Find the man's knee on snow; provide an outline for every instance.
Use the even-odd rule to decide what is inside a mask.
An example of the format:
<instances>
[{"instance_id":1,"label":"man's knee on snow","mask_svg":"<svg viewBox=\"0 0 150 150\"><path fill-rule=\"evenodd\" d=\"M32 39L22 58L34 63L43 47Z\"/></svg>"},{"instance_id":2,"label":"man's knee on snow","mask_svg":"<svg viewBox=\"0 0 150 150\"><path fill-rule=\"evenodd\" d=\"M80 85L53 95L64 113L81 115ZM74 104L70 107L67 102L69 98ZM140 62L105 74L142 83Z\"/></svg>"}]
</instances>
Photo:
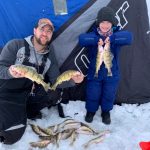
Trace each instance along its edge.
<instances>
[{"instance_id":1,"label":"man's knee on snow","mask_svg":"<svg viewBox=\"0 0 150 150\"><path fill-rule=\"evenodd\" d=\"M2 131L0 131L0 142L4 143L5 144L9 144L10 145L15 143L20 140L23 135L26 128L26 126L23 126L23 127L15 129L6 130Z\"/></svg>"}]
</instances>

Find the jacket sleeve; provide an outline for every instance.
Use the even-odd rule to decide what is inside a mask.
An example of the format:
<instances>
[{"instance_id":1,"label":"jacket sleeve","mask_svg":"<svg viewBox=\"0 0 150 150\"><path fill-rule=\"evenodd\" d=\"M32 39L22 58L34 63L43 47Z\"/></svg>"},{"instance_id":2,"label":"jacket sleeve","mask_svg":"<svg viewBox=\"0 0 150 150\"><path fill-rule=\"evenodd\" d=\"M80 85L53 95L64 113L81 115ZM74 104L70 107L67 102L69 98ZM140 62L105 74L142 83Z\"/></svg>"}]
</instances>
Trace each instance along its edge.
<instances>
[{"instance_id":1,"label":"jacket sleeve","mask_svg":"<svg viewBox=\"0 0 150 150\"><path fill-rule=\"evenodd\" d=\"M82 34L79 36L79 45L84 47L89 46L94 46L98 44L99 39L95 34L91 32L92 33L88 33Z\"/></svg>"},{"instance_id":2,"label":"jacket sleeve","mask_svg":"<svg viewBox=\"0 0 150 150\"><path fill-rule=\"evenodd\" d=\"M54 84L55 83L57 78L60 74L59 68L56 58L54 51L54 49L51 49L49 55L49 59L51 60L51 64L49 69L47 73L49 80L51 83L52 84ZM74 86L75 84L73 80L69 80L71 81L66 81L62 83L62 84L57 87L59 88L65 88Z\"/></svg>"},{"instance_id":3,"label":"jacket sleeve","mask_svg":"<svg viewBox=\"0 0 150 150\"><path fill-rule=\"evenodd\" d=\"M2 50L1 54L0 55L0 79L9 79L13 78L9 72L9 70L8 70L10 66L14 64L16 59L16 54L18 50L18 46L17 45L16 40L12 40L10 41L6 44Z\"/></svg>"},{"instance_id":4,"label":"jacket sleeve","mask_svg":"<svg viewBox=\"0 0 150 150\"><path fill-rule=\"evenodd\" d=\"M118 45L122 45L120 46L125 45L130 45L132 43L133 37L132 33L128 31L118 31L120 32L115 32L114 34L110 36L110 42L115 44Z\"/></svg>"}]
</instances>

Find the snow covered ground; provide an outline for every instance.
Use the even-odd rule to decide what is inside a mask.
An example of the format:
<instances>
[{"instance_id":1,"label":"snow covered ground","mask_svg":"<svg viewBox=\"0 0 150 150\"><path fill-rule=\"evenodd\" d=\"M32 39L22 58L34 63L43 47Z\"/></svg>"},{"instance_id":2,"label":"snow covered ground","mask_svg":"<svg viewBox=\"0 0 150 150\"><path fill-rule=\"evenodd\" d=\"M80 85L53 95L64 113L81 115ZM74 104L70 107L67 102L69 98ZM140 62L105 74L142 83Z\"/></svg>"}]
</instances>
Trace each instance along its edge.
<instances>
[{"instance_id":1,"label":"snow covered ground","mask_svg":"<svg viewBox=\"0 0 150 150\"><path fill-rule=\"evenodd\" d=\"M122 104L122 106L115 105L113 110L111 111L111 115L112 123L109 125L105 125L101 122L100 111L100 110L95 114L94 121L90 124L89 124L93 129L100 130L100 131L107 130L109 129L111 132L105 136L104 141L98 144L94 144L90 146L87 150L140 150L139 143L139 142L144 141L150 141L150 103L146 103L139 106L135 104L134 105L128 104ZM0 150L31 150L30 147L29 143L34 141L38 141L38 137L37 136L32 130L30 126L28 126L24 135L20 141L15 144L10 146L6 145L0 144ZM55 107L54 106L51 110L45 109L42 110L43 115L43 119L34 121L29 120L30 123L36 124L43 127L48 127L48 126L62 122L64 119L58 117L58 113ZM77 102L70 101L68 105L64 105L65 114L70 116L74 119L84 122L85 110L85 103L80 101L75 101ZM81 146L89 140L93 138L93 136L91 135L79 135L74 144L74 146L69 146L69 139L60 142L60 147L58 148L51 144L44 150L67 150L65 149L72 150L82 150L84 146ZM149 17L150 15L150 4L149 0L147 0L148 11ZM38 148L34 149L38 150Z\"/></svg>"},{"instance_id":2,"label":"snow covered ground","mask_svg":"<svg viewBox=\"0 0 150 150\"><path fill-rule=\"evenodd\" d=\"M139 106L138 107L135 103L134 105L128 104L124 104L121 106L115 105L113 110L111 112L112 123L109 125L105 125L101 122L100 111L100 110L97 112L92 123L88 124L89 125L94 129L99 131L110 130L110 133L106 135L102 143L96 144L91 145L87 150L140 150L139 143L139 142L144 141L150 141L150 103L146 103ZM0 145L0 150L31 150L30 147L29 143L34 141L38 141L39 139L37 135L33 132L30 126L28 126L24 135L20 141L13 145L9 146L1 144ZM55 145L49 144L48 147L44 149L46 150L67 150L65 149L74 150L82 150L84 149L82 145L92 138L94 138L94 136L90 135L82 135L80 134L76 140L73 146L69 146L70 141L69 139L60 141L60 146L58 149ZM38 119L39 120L33 121L29 120L30 123L38 125L45 128L51 125L53 125L61 122L66 120L58 117L58 113L55 107L54 106L51 110L45 109L42 110L43 115L43 119L42 120ZM69 104L65 105L63 103L65 114L71 116L73 119L84 122L85 110L85 103L80 101L70 101ZM34 149L38 150L38 148L34 148Z\"/></svg>"}]
</instances>

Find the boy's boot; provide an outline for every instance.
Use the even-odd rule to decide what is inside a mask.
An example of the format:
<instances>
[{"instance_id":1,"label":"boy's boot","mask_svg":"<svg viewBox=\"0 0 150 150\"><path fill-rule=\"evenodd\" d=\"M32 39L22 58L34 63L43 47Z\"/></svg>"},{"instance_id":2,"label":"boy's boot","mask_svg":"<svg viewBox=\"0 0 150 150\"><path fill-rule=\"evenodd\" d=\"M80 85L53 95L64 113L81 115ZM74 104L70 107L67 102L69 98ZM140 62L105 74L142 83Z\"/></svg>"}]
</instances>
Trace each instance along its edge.
<instances>
[{"instance_id":1,"label":"boy's boot","mask_svg":"<svg viewBox=\"0 0 150 150\"><path fill-rule=\"evenodd\" d=\"M95 112L87 112L85 117L85 121L89 123L91 123L93 120L93 118L95 114Z\"/></svg>"},{"instance_id":2,"label":"boy's boot","mask_svg":"<svg viewBox=\"0 0 150 150\"><path fill-rule=\"evenodd\" d=\"M107 112L103 112L101 113L102 121L103 123L108 125L109 124L111 123L110 112L109 111Z\"/></svg>"}]
</instances>

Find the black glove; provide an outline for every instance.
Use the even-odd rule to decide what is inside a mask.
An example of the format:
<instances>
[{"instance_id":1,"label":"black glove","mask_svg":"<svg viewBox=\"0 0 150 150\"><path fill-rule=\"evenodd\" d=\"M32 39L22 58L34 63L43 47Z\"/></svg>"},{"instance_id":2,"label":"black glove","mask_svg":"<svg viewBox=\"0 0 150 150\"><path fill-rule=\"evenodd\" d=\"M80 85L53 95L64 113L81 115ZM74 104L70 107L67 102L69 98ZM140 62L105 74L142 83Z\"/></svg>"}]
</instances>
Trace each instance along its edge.
<instances>
[{"instance_id":1,"label":"black glove","mask_svg":"<svg viewBox=\"0 0 150 150\"><path fill-rule=\"evenodd\" d=\"M56 89L55 91L51 90L49 90L47 94L48 94L49 106L53 106L59 103L60 103L62 98L61 99L62 93L62 89Z\"/></svg>"},{"instance_id":2,"label":"black glove","mask_svg":"<svg viewBox=\"0 0 150 150\"><path fill-rule=\"evenodd\" d=\"M63 90L61 89L57 89L54 91L48 91L49 103L49 107L48 108L52 107L50 106L55 106L56 104L58 111L59 115L61 118L65 118L65 116L62 105L61 105Z\"/></svg>"}]
</instances>

